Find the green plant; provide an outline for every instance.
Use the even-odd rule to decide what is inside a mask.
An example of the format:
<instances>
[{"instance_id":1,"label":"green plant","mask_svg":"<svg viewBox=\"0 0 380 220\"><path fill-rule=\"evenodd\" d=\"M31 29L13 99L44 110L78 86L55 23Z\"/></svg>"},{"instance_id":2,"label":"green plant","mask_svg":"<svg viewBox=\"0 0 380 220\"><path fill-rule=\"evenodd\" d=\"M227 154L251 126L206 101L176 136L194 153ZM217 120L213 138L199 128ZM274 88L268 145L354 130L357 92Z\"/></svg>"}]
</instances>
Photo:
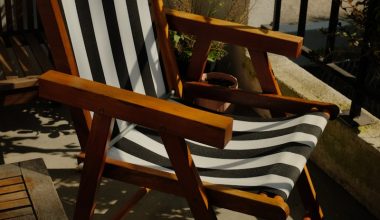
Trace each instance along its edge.
<instances>
[{"instance_id":1,"label":"green plant","mask_svg":"<svg viewBox=\"0 0 380 220\"><path fill-rule=\"evenodd\" d=\"M370 54L375 57L377 61L380 61L380 0L342 0L341 7L345 12L346 17L351 24L351 28L340 27L338 34L344 37L349 40L350 46L355 47L359 47L368 46Z\"/></svg>"},{"instance_id":2,"label":"green plant","mask_svg":"<svg viewBox=\"0 0 380 220\"><path fill-rule=\"evenodd\" d=\"M229 1L213 0L166 0L166 5L170 8L187 12L203 15L209 17L214 17L222 19L236 22L243 23L247 20L249 9L248 11L250 1L246 0L233 0ZM179 61L184 62L188 61L192 54L192 49L194 45L196 40L194 36L187 35L176 31L170 31L170 36L172 44L175 49L176 54ZM213 41L211 44L211 48L208 57L208 61L213 62L217 61L221 59L228 54L225 48L225 44L221 42ZM243 8L244 13L243 13L237 9Z\"/></svg>"}]
</instances>

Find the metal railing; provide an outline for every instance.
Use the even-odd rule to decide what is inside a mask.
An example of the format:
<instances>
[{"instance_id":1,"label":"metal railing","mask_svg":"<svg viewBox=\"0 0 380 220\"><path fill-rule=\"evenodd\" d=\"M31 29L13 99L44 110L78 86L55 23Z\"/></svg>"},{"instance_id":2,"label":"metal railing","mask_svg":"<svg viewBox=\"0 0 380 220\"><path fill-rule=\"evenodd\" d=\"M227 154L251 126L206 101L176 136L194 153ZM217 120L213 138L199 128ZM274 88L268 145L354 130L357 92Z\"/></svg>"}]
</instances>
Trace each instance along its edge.
<instances>
[{"instance_id":1,"label":"metal railing","mask_svg":"<svg viewBox=\"0 0 380 220\"><path fill-rule=\"evenodd\" d=\"M345 69L335 61L333 56L335 48L335 44L337 33L337 29L339 22L339 11L341 3L341 0L332 0L331 5L329 21L327 31L326 42L324 52L324 54L317 54L311 49L305 46L303 47L302 54L318 65L320 69L327 71L343 79L341 82L346 83L353 88L352 94L347 96L353 100L347 117L351 120L358 118L361 114L361 108L364 107L369 111L378 117L380 117L380 113L375 111L371 111L368 106L364 106L364 99L369 98L374 101L380 106L380 98L375 94L371 93L366 90L364 81L366 77L368 64L368 45L365 41L361 50L360 58L357 62L359 67L355 70L351 69ZM307 20L308 0L301 0L298 22L297 35L304 37L305 33ZM272 26L272 30L280 30L280 17L282 0L275 0L273 21ZM337 85L333 85L329 83L332 87L336 88Z\"/></svg>"}]
</instances>

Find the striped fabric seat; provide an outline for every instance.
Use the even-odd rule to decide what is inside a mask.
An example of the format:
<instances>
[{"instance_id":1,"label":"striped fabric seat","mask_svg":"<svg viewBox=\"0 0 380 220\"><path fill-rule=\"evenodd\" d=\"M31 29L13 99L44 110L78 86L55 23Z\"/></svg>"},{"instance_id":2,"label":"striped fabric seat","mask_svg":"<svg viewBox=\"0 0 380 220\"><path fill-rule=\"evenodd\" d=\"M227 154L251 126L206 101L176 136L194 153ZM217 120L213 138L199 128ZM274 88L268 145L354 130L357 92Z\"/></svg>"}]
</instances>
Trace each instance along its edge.
<instances>
[{"instance_id":1,"label":"striped fabric seat","mask_svg":"<svg viewBox=\"0 0 380 220\"><path fill-rule=\"evenodd\" d=\"M148 0L62 0L61 5L68 29L77 64L81 77L152 96L161 97L167 93L162 72L149 7ZM286 200L293 187L327 122L327 117L322 113L317 112L295 117L265 120L258 118L253 119L236 116L233 125L233 140L222 150L189 141L194 160L203 181L256 191L264 191L282 196ZM116 135L108 155L113 158L173 173L167 154L159 136L153 131L137 126L129 125L125 122L118 121L116 129Z\"/></svg>"}]
</instances>

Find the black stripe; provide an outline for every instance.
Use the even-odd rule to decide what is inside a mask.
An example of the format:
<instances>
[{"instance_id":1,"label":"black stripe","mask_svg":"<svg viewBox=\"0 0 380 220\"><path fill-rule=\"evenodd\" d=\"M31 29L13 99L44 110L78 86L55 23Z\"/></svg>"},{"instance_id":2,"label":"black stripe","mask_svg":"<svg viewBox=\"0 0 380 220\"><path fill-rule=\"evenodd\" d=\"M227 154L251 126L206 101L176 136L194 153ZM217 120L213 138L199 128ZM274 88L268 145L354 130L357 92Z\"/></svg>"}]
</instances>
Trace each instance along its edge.
<instances>
[{"instance_id":1,"label":"black stripe","mask_svg":"<svg viewBox=\"0 0 380 220\"><path fill-rule=\"evenodd\" d=\"M313 135L318 138L322 132L322 130L320 127L308 124L299 124L294 126L282 129L273 130L269 131L259 131L255 132L247 131L234 131L233 134L233 139L236 140L257 140L271 138L277 137L290 134L292 133L299 132L308 134Z\"/></svg>"},{"instance_id":2,"label":"black stripe","mask_svg":"<svg viewBox=\"0 0 380 220\"><path fill-rule=\"evenodd\" d=\"M127 0L129 17L132 30L132 33L137 55L139 66L141 73L141 77L143 81L144 87L146 94L150 96L157 97L152 76L149 65L148 56L147 52L144 38L141 25L140 17L137 4L137 0Z\"/></svg>"},{"instance_id":3,"label":"black stripe","mask_svg":"<svg viewBox=\"0 0 380 220\"><path fill-rule=\"evenodd\" d=\"M105 83L105 79L102 66L101 67L101 62L99 54L98 47L96 40L93 26L91 18L90 10L88 1L82 0L75 0L76 5L80 24L84 41L85 46L93 78L93 80L98 82Z\"/></svg>"},{"instance_id":4,"label":"black stripe","mask_svg":"<svg viewBox=\"0 0 380 220\"><path fill-rule=\"evenodd\" d=\"M238 169L228 170L221 167L218 169L202 168L198 168L198 170L202 176L216 177L231 178L237 178L254 177L261 176L269 174L274 174L290 178L290 179L295 180L300 174L299 170L295 167L287 164L276 163L271 165L260 167L255 167L247 169ZM172 169L170 160L165 157L155 153L144 147L138 144L124 138L123 138L114 146L127 153L136 157L165 168Z\"/></svg>"},{"instance_id":5,"label":"black stripe","mask_svg":"<svg viewBox=\"0 0 380 220\"><path fill-rule=\"evenodd\" d=\"M229 149L225 149L221 150L216 148L206 147L199 145L195 143L189 143L190 150L193 155L215 158L226 159L239 159L252 158L264 156L282 152L289 152L301 155L308 159L313 149L306 145L301 143L290 142L284 144L271 146L269 147L258 149L237 150ZM140 127L136 127L135 129L144 134L150 138L160 143L162 143L160 136L155 132L149 129L144 128Z\"/></svg>"},{"instance_id":6,"label":"black stripe","mask_svg":"<svg viewBox=\"0 0 380 220\"><path fill-rule=\"evenodd\" d=\"M169 159L153 152L142 146L123 137L120 141L115 144L115 147L123 151L136 157L150 162L157 165L170 169L172 169L171 163Z\"/></svg>"},{"instance_id":7,"label":"black stripe","mask_svg":"<svg viewBox=\"0 0 380 220\"><path fill-rule=\"evenodd\" d=\"M289 165L283 164L275 164L273 165L249 169L231 170L219 170L198 168L199 174L205 177L233 178L255 177L259 177L264 175L273 174L289 178L295 183L298 178L300 173L298 169ZM120 149L134 156L152 163L165 168L173 170L171 166L170 160L146 149L137 144L126 139L122 137L122 139L116 146ZM263 191L276 194L282 196L285 200L287 197L285 193L277 189L269 187L261 186L242 186L234 185L230 187L238 188L255 192L259 192ZM283 188L287 188L291 189L293 187L287 183L278 183L276 187Z\"/></svg>"},{"instance_id":8,"label":"black stripe","mask_svg":"<svg viewBox=\"0 0 380 220\"><path fill-rule=\"evenodd\" d=\"M224 114L227 115L234 118L234 119L239 120L251 122L278 122L295 119L296 118L304 116L304 115L296 115L284 117L269 118L255 117L245 115L241 115L233 114L235 115L228 114ZM312 112L305 114L306 115L313 115L321 117L327 120L328 120L328 116L322 112Z\"/></svg>"},{"instance_id":9,"label":"black stripe","mask_svg":"<svg viewBox=\"0 0 380 220\"><path fill-rule=\"evenodd\" d=\"M226 178L241 178L258 177L266 175L271 174L282 176L289 178L293 180L297 179L301 172L296 167L285 164L275 164L267 166L253 168L245 169L236 169L232 170L220 169L209 169L197 168L201 176L213 177Z\"/></svg>"},{"instance_id":10,"label":"black stripe","mask_svg":"<svg viewBox=\"0 0 380 220\"><path fill-rule=\"evenodd\" d=\"M114 2L113 0L103 0L103 5L105 16L108 32L114 60L115 65L117 72L119 82L121 87L128 90L132 90L132 87L129 76L126 62L119 30L118 25Z\"/></svg>"}]
</instances>

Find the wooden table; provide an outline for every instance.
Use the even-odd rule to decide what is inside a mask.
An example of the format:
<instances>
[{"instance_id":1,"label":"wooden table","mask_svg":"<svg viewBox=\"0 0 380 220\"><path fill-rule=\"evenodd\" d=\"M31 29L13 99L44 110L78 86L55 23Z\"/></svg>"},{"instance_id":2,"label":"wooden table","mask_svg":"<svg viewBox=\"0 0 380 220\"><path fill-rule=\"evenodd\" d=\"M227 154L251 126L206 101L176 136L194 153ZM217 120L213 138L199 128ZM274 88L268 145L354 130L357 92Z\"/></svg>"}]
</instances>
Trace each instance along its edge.
<instances>
[{"instance_id":1,"label":"wooden table","mask_svg":"<svg viewBox=\"0 0 380 220\"><path fill-rule=\"evenodd\" d=\"M0 165L0 219L68 219L64 211L63 207L42 159L36 159L12 164Z\"/></svg>"}]
</instances>

